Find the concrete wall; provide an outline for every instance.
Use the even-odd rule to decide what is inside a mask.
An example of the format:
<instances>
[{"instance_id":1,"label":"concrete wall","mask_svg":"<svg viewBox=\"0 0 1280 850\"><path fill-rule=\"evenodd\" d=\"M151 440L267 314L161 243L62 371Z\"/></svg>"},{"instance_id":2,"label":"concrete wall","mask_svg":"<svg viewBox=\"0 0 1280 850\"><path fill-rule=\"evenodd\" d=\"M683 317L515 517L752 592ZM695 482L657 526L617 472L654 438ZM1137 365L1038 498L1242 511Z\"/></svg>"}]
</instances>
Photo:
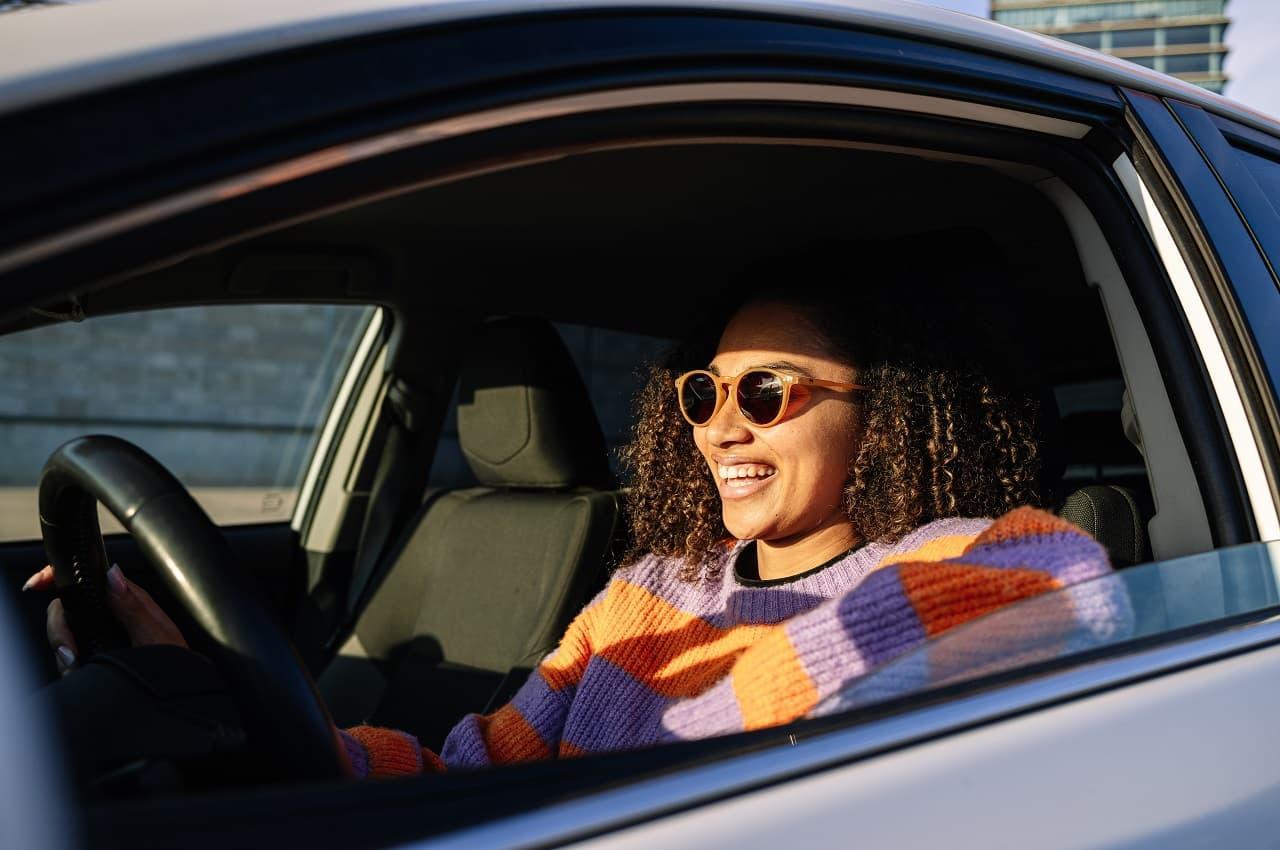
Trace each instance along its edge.
<instances>
[{"instance_id":1,"label":"concrete wall","mask_svg":"<svg viewBox=\"0 0 1280 850\"><path fill-rule=\"evenodd\" d=\"M187 486L292 486L307 456L315 430L360 319L363 308L304 305L189 308L90 319L81 324L45 327L0 339L0 486L35 484L44 461L61 442L88 433L110 433L138 443L172 469Z\"/></svg>"}]
</instances>

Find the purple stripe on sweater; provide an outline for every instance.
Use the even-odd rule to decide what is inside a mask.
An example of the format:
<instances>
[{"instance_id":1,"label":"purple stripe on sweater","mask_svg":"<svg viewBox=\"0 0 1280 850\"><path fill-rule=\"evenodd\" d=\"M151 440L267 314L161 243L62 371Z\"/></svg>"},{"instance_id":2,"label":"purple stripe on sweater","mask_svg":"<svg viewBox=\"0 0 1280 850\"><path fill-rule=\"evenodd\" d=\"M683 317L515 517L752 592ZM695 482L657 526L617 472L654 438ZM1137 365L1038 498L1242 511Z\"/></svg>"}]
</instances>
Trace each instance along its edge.
<instances>
[{"instance_id":1,"label":"purple stripe on sweater","mask_svg":"<svg viewBox=\"0 0 1280 850\"><path fill-rule=\"evenodd\" d=\"M864 654L851 638L848 626L838 616L844 600L833 600L808 615L797 618L786 625L786 633L794 648L797 659L816 690L820 701L830 695L847 679L864 675L871 667ZM856 595L866 583L849 595Z\"/></svg>"},{"instance_id":2,"label":"purple stripe on sweater","mask_svg":"<svg viewBox=\"0 0 1280 850\"><path fill-rule=\"evenodd\" d=\"M797 592L786 587L764 588L737 588L730 592L725 604L725 610L719 614L703 618L719 628L729 628L743 624L774 624L810 611L829 600L839 592L833 592L827 595ZM857 582L851 578L845 588L851 587Z\"/></svg>"},{"instance_id":3,"label":"purple stripe on sweater","mask_svg":"<svg viewBox=\"0 0 1280 850\"><path fill-rule=\"evenodd\" d=\"M659 742L690 740L742 731L745 726L731 677L725 677L706 692L696 697L672 702L662 715L661 726L658 737Z\"/></svg>"},{"instance_id":4,"label":"purple stripe on sweater","mask_svg":"<svg viewBox=\"0 0 1280 850\"><path fill-rule=\"evenodd\" d=\"M1127 586L1121 577L1113 573L1074 585L1064 592L1071 598L1076 617L1086 635L1085 639L1086 647L1128 638L1135 632L1136 618Z\"/></svg>"},{"instance_id":5,"label":"purple stripe on sweater","mask_svg":"<svg viewBox=\"0 0 1280 850\"><path fill-rule=\"evenodd\" d=\"M1107 572L1107 559L1102 546L1089 537L1074 532L1057 532L1052 534L1031 536L977 547L960 557L948 559L948 563L1003 569L1031 569L1047 573L1066 586Z\"/></svg>"},{"instance_id":6,"label":"purple stripe on sweater","mask_svg":"<svg viewBox=\"0 0 1280 850\"><path fill-rule=\"evenodd\" d=\"M539 670L535 670L512 700L514 706L553 753L558 749L563 730L564 721L574 697L575 687L570 687L560 691L551 688Z\"/></svg>"},{"instance_id":7,"label":"purple stripe on sweater","mask_svg":"<svg viewBox=\"0 0 1280 850\"><path fill-rule=\"evenodd\" d=\"M898 568L888 567L873 574L856 590L839 600L836 616L848 634L848 638L868 667L873 668L923 642L927 635L902 586Z\"/></svg>"},{"instance_id":8,"label":"purple stripe on sweater","mask_svg":"<svg viewBox=\"0 0 1280 850\"><path fill-rule=\"evenodd\" d=\"M440 752L440 757L449 769L460 769L479 768L489 766L491 762L478 723L478 714L467 714L449 733Z\"/></svg>"},{"instance_id":9,"label":"purple stripe on sweater","mask_svg":"<svg viewBox=\"0 0 1280 850\"><path fill-rule=\"evenodd\" d=\"M362 779L368 777L370 770L368 751L353 735L344 730L338 729L339 735L345 751L352 767L355 778Z\"/></svg>"},{"instance_id":10,"label":"purple stripe on sweater","mask_svg":"<svg viewBox=\"0 0 1280 850\"><path fill-rule=\"evenodd\" d=\"M588 752L602 752L650 745L656 742L662 714L669 701L601 656L594 656L589 662L565 722L564 742Z\"/></svg>"}]
</instances>

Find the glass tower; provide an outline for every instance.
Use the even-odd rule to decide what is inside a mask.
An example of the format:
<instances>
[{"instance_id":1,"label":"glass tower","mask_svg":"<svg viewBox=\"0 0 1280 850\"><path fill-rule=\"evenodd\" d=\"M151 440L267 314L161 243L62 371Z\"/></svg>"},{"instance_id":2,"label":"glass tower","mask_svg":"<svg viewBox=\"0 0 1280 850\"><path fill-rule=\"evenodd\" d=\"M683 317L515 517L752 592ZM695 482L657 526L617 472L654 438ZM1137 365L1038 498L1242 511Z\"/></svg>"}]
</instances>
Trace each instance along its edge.
<instances>
[{"instance_id":1,"label":"glass tower","mask_svg":"<svg viewBox=\"0 0 1280 850\"><path fill-rule=\"evenodd\" d=\"M991 16L997 21L1017 27L1051 35L1170 74L1221 94L1227 82L1222 66L1228 50L1224 43L1225 32L1230 22L1226 14L1226 0L1041 0L991 0Z\"/></svg>"}]
</instances>

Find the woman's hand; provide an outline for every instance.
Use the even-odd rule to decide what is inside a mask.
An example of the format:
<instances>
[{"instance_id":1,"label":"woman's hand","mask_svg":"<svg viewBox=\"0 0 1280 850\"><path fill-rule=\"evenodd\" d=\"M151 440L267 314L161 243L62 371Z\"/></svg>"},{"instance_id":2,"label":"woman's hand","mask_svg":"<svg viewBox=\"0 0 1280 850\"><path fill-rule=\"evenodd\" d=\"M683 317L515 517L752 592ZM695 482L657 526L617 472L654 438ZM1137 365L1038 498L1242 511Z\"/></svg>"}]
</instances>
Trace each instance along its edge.
<instances>
[{"instance_id":1,"label":"woman's hand","mask_svg":"<svg viewBox=\"0 0 1280 850\"><path fill-rule=\"evenodd\" d=\"M146 591L126 578L118 565L113 565L107 573L107 602L112 612L128 633L133 646L168 644L186 647L187 643L178 628ZM47 640L54 653L59 672L64 675L75 666L78 656L75 638L68 624L61 599L54 599L48 607L46 623ZM23 590L50 590L54 588L53 568L47 566L31 576L23 586Z\"/></svg>"}]
</instances>

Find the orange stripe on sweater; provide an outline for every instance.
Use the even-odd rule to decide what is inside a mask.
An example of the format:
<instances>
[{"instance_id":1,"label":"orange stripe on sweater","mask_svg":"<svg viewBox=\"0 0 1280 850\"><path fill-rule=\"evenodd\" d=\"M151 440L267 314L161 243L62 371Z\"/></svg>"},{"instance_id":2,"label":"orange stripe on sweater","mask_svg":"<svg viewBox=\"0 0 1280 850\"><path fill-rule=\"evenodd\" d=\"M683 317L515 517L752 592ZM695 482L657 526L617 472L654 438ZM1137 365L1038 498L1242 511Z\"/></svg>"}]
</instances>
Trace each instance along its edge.
<instances>
[{"instance_id":1,"label":"orange stripe on sweater","mask_svg":"<svg viewBox=\"0 0 1280 850\"><path fill-rule=\"evenodd\" d=\"M1053 514L1030 507L1021 507L1010 512L995 522L980 534L974 542L975 546L1004 542L1017 538L1038 535L1067 532L1085 534L1079 527Z\"/></svg>"},{"instance_id":2,"label":"orange stripe on sweater","mask_svg":"<svg viewBox=\"0 0 1280 850\"><path fill-rule=\"evenodd\" d=\"M772 626L737 626L732 629L720 629L695 616L682 611L645 589L620 579L611 591L606 615L599 623L596 653L661 695L671 698L694 696L703 692L727 673L739 655L770 630Z\"/></svg>"},{"instance_id":3,"label":"orange stripe on sweater","mask_svg":"<svg viewBox=\"0 0 1280 850\"><path fill-rule=\"evenodd\" d=\"M347 730L367 751L369 758L369 768L370 776L381 777L415 775L419 773L424 751L412 741L405 733L395 730L368 726L357 726Z\"/></svg>"},{"instance_id":4,"label":"orange stripe on sweater","mask_svg":"<svg viewBox=\"0 0 1280 850\"><path fill-rule=\"evenodd\" d=\"M574 686L581 680L592 653L590 635L598 626L598 620L604 607L603 603L598 603L582 611L570 624L557 649L539 664L537 671L552 689L558 691Z\"/></svg>"},{"instance_id":5,"label":"orange stripe on sweater","mask_svg":"<svg viewBox=\"0 0 1280 850\"><path fill-rule=\"evenodd\" d=\"M886 557L877 565L877 569L895 564L913 561L926 561L941 560L961 555L969 545L975 541L976 535L967 534L965 535L947 535L930 540L915 549Z\"/></svg>"},{"instance_id":6,"label":"orange stripe on sweater","mask_svg":"<svg viewBox=\"0 0 1280 850\"><path fill-rule=\"evenodd\" d=\"M912 563L899 566L901 582L907 597L924 627L927 636L932 637L1011 603L1059 588L1059 582L1041 571L1024 569L1005 569L946 563Z\"/></svg>"},{"instance_id":7,"label":"orange stripe on sweater","mask_svg":"<svg viewBox=\"0 0 1280 850\"><path fill-rule=\"evenodd\" d=\"M803 667L784 626L773 626L770 633L743 655L733 670L732 682L746 730L765 728L788 722L804 715L817 703L818 692Z\"/></svg>"},{"instance_id":8,"label":"orange stripe on sweater","mask_svg":"<svg viewBox=\"0 0 1280 850\"><path fill-rule=\"evenodd\" d=\"M477 717L476 720L491 761L496 764L504 764L547 759L551 757L551 752L538 733L512 704L508 703L490 715Z\"/></svg>"}]
</instances>

